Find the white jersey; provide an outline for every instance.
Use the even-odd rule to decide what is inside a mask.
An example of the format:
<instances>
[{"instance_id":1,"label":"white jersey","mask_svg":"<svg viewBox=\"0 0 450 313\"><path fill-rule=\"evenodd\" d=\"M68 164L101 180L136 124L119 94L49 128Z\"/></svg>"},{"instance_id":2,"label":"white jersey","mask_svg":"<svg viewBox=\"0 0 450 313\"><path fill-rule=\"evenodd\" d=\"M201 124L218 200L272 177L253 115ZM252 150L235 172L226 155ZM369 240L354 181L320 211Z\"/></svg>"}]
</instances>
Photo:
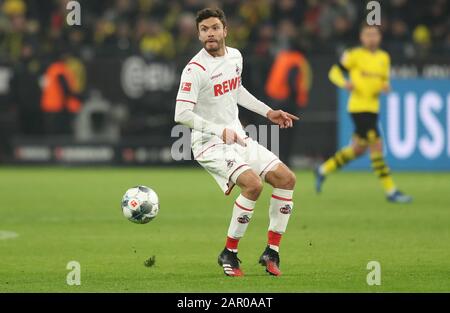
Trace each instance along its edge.
<instances>
[{"instance_id":1,"label":"white jersey","mask_svg":"<svg viewBox=\"0 0 450 313\"><path fill-rule=\"evenodd\" d=\"M180 86L176 100L178 105L194 105L193 112L205 120L215 125L216 129L230 128L237 132L240 136L246 136L238 117L238 90L241 86L241 76L243 65L243 59L241 53L237 49L226 47L225 55L221 57L213 57L204 49L195 55L184 69L181 77ZM212 141L221 141L218 135L210 134L193 129L191 138L192 142L192 149L194 150Z\"/></svg>"},{"instance_id":2,"label":"white jersey","mask_svg":"<svg viewBox=\"0 0 450 313\"><path fill-rule=\"evenodd\" d=\"M245 132L238 118L238 104L258 114L266 117L271 108L257 99L241 85L241 76L243 65L242 55L237 49L226 47L224 57L213 57L204 49L194 56L183 71L176 100L175 121L184 125L188 126L192 129L191 144L194 157L215 179L225 194L229 194L240 174L249 169L253 170L263 178L268 171L281 162L276 155L250 138L245 138ZM224 143L221 137L225 127L234 130L246 143L245 147L235 143L229 145Z\"/></svg>"}]
</instances>

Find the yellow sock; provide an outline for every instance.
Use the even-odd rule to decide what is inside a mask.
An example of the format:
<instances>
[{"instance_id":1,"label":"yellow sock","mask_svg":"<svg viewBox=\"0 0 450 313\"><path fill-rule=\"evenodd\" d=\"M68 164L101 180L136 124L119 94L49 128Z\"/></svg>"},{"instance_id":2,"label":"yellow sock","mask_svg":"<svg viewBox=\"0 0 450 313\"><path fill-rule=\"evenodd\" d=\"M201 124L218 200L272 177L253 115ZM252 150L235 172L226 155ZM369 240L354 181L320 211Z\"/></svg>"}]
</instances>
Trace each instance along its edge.
<instances>
[{"instance_id":1,"label":"yellow sock","mask_svg":"<svg viewBox=\"0 0 450 313\"><path fill-rule=\"evenodd\" d=\"M323 175L328 175L349 162L354 159L355 159L355 154L353 148L349 146L342 149L336 152L334 156L330 157L328 160L323 163L320 170Z\"/></svg>"},{"instance_id":2,"label":"yellow sock","mask_svg":"<svg viewBox=\"0 0 450 313\"><path fill-rule=\"evenodd\" d=\"M385 192L389 194L396 190L396 187L391 175L389 167L385 164L384 158L381 152L372 152L370 155L373 170L375 173L379 178L383 188Z\"/></svg>"}]
</instances>

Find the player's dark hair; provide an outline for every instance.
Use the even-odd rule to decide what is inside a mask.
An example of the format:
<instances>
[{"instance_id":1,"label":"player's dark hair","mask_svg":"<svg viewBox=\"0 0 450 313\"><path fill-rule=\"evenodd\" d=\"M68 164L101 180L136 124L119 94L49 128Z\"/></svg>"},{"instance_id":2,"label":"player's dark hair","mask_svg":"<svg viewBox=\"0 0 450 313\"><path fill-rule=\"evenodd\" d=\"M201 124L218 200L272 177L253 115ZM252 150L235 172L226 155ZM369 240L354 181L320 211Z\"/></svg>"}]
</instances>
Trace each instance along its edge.
<instances>
[{"instance_id":1,"label":"player's dark hair","mask_svg":"<svg viewBox=\"0 0 450 313\"><path fill-rule=\"evenodd\" d=\"M200 23L204 20L209 18L214 17L219 19L223 25L224 29L227 25L225 13L220 9L218 8L213 9L211 8L206 8L197 12L196 20L197 30L198 28Z\"/></svg>"}]
</instances>

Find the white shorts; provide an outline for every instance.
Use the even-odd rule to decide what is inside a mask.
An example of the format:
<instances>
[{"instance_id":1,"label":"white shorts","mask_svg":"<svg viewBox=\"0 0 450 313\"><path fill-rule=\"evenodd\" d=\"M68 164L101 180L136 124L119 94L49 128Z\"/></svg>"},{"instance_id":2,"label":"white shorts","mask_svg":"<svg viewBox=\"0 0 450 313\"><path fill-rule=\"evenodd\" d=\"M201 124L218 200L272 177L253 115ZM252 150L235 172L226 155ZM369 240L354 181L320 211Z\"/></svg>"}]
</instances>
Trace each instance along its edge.
<instances>
[{"instance_id":1,"label":"white shorts","mask_svg":"<svg viewBox=\"0 0 450 313\"><path fill-rule=\"evenodd\" d=\"M275 154L248 136L244 140L247 145L246 147L236 144L228 145L222 142L211 143L195 154L194 151L194 157L202 167L206 169L214 178L226 195L230 194L232 189L236 183L236 181L240 174L249 169L253 170L264 180L266 174L278 164L282 163Z\"/></svg>"}]
</instances>

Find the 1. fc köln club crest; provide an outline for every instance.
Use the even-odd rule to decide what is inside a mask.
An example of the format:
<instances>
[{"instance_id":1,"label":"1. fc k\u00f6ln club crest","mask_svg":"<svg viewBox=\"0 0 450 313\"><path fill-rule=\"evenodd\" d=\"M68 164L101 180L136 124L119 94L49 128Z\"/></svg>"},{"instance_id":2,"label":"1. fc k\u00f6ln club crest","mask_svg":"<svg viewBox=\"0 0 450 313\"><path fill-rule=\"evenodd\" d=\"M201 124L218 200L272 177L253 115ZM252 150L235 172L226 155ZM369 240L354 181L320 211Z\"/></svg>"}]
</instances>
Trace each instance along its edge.
<instances>
[{"instance_id":1,"label":"1. fc k\u00f6ln club crest","mask_svg":"<svg viewBox=\"0 0 450 313\"><path fill-rule=\"evenodd\" d=\"M244 215L239 217L238 216L237 220L239 223L244 224L249 223L250 219L251 218L247 215Z\"/></svg>"},{"instance_id":2,"label":"1. fc k\u00f6ln club crest","mask_svg":"<svg viewBox=\"0 0 450 313\"><path fill-rule=\"evenodd\" d=\"M226 159L227 167L229 169L231 169L234 165L236 161L233 159Z\"/></svg>"},{"instance_id":3,"label":"1. fc k\u00f6ln club crest","mask_svg":"<svg viewBox=\"0 0 450 313\"><path fill-rule=\"evenodd\" d=\"M280 213L285 214L291 214L292 209L290 205L288 204L286 204L286 205L280 208Z\"/></svg>"},{"instance_id":4,"label":"1. fc k\u00f6ln club crest","mask_svg":"<svg viewBox=\"0 0 450 313\"><path fill-rule=\"evenodd\" d=\"M235 68L236 71L236 75L240 76L238 75L240 75L240 71L241 71L238 65L236 63L236 70Z\"/></svg>"}]
</instances>

